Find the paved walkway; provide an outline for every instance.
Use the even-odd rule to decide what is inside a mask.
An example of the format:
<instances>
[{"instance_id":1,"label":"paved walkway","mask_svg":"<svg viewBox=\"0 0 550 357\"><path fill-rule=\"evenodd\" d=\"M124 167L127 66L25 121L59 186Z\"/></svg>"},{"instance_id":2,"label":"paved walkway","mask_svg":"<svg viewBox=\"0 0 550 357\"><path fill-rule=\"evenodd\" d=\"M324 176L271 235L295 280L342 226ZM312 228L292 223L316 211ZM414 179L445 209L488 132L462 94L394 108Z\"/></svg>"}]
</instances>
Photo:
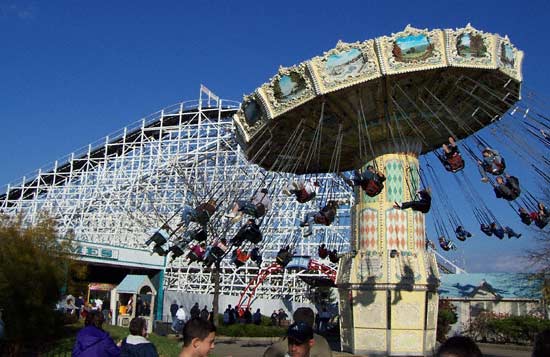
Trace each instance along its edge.
<instances>
[{"instance_id":1,"label":"paved walkway","mask_svg":"<svg viewBox=\"0 0 550 357\"><path fill-rule=\"evenodd\" d=\"M212 355L214 357L261 357L263 353L271 343L267 341L255 340L249 340L251 341L241 340L234 341L228 340L220 340L216 342L216 346ZM515 345L510 347L501 345L479 344L484 356L485 357L530 357L532 352L527 348L516 349ZM354 355L348 353L338 352L333 352L333 357L353 357Z\"/></svg>"}]
</instances>

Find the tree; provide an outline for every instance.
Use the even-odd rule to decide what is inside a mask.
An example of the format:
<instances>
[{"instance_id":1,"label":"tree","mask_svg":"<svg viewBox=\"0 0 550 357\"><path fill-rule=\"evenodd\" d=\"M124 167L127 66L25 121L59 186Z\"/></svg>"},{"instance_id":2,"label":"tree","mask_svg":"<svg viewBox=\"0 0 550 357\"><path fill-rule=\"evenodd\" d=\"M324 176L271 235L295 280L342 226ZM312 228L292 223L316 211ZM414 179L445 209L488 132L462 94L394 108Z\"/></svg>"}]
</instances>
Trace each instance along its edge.
<instances>
[{"instance_id":1,"label":"tree","mask_svg":"<svg viewBox=\"0 0 550 357\"><path fill-rule=\"evenodd\" d=\"M550 232L546 230L541 230L538 228L532 228L533 237L536 242L536 245L534 249L530 249L526 251L526 259L536 271L532 274L532 279L539 279L542 283L542 303L544 311L544 318L549 319L547 307L550 302ZM550 204L550 191L543 188L544 203Z\"/></svg>"},{"instance_id":2,"label":"tree","mask_svg":"<svg viewBox=\"0 0 550 357\"><path fill-rule=\"evenodd\" d=\"M65 285L67 273L75 261L71 260L70 246L71 239L59 239L55 221L45 215L41 215L35 224L26 224L21 217L0 216L0 307L3 311L3 319L5 323L6 355L20 355L24 346L28 348L41 342L49 337L56 331L60 321L59 316L55 311L55 305L59 301L61 288Z\"/></svg>"},{"instance_id":3,"label":"tree","mask_svg":"<svg viewBox=\"0 0 550 357\"><path fill-rule=\"evenodd\" d=\"M437 329L436 333L437 337L437 341L444 342L447 337L447 333L451 330L451 325L457 322L457 318L456 307L448 300L441 299L439 302L438 316L437 325Z\"/></svg>"}]
</instances>

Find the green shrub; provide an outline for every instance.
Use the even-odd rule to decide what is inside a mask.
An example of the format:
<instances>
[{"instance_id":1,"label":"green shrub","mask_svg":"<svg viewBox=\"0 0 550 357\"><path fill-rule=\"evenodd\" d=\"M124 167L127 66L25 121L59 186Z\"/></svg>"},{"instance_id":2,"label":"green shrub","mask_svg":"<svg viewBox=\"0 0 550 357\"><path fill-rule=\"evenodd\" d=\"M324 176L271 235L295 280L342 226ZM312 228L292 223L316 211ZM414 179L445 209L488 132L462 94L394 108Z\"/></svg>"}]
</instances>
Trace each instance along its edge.
<instances>
[{"instance_id":1,"label":"green shrub","mask_svg":"<svg viewBox=\"0 0 550 357\"><path fill-rule=\"evenodd\" d=\"M498 314L490 312L482 312L471 322L468 332L474 339L478 340L503 343L531 344L534 340L535 335L544 330L550 328L550 321L531 316L512 316L505 314Z\"/></svg>"},{"instance_id":2,"label":"green shrub","mask_svg":"<svg viewBox=\"0 0 550 357\"><path fill-rule=\"evenodd\" d=\"M40 216L36 223L28 224L20 217L11 218L0 214L0 306L3 310L3 320L5 324L5 340L6 348L3 353L9 356L17 356L48 341L62 328L63 316L58 314L54 309L60 297L60 291L74 262L71 258L71 240L60 241L54 220L44 215Z\"/></svg>"},{"instance_id":3,"label":"green shrub","mask_svg":"<svg viewBox=\"0 0 550 357\"><path fill-rule=\"evenodd\" d=\"M450 301L446 300L440 300L439 303L438 315L437 324L437 341L442 342L446 340L447 334L450 330L451 325L457 322L456 308Z\"/></svg>"}]
</instances>

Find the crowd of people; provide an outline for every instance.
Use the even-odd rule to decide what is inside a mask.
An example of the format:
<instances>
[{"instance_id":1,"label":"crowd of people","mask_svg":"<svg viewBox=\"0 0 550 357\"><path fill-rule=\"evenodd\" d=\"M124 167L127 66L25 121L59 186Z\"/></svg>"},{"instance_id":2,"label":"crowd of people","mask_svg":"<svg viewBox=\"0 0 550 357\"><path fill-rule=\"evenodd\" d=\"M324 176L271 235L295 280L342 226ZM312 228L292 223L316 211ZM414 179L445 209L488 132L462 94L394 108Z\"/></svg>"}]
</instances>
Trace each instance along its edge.
<instances>
[{"instance_id":1,"label":"crowd of people","mask_svg":"<svg viewBox=\"0 0 550 357\"><path fill-rule=\"evenodd\" d=\"M170 306L170 312L172 320L172 330L177 333L181 333L186 322L191 319L199 319L213 323L214 323L214 312L213 307L210 311L206 305L201 309L198 302L193 305L189 311L188 315L183 305L179 304L174 300Z\"/></svg>"},{"instance_id":2,"label":"crowd of people","mask_svg":"<svg viewBox=\"0 0 550 357\"><path fill-rule=\"evenodd\" d=\"M155 345L148 340L146 320L140 317L133 318L130 322L128 336L116 343L103 328L103 315L98 311L93 311L86 315L84 327L78 332L72 353L74 357L95 356L120 356L159 357ZM297 309L292 316L293 321L286 330L285 336L267 348L263 353L263 357L282 357L286 356L305 357L332 357L332 350L326 339L314 331L315 323L315 315L312 309L305 307ZM211 320L204 315L196 303L193 307L192 317L181 327L182 345L179 357L207 357L215 348L216 328ZM473 339L466 336L452 336L438 347L435 356L440 357L482 357L481 351ZM533 357L544 357L550 355L550 330L546 330L536 336L532 354ZM228 306L227 311L235 310Z\"/></svg>"},{"instance_id":3,"label":"crowd of people","mask_svg":"<svg viewBox=\"0 0 550 357\"><path fill-rule=\"evenodd\" d=\"M148 338L146 320L140 317L133 318L129 323L129 335L116 344L107 331L103 330L103 315L96 310L86 315L84 327L78 332L72 353L74 357L96 356L115 357L121 356L126 357L134 356L138 357L159 357L156 346ZM286 356L305 357L332 357L332 350L324 337L314 332L314 312L309 308L298 308L293 315L293 323L288 326L285 336L267 348L263 353L263 357L282 357ZM182 329L181 350L178 357L206 357L215 349L216 327L210 320L199 317L194 317L185 323ZM452 336L438 347L435 356L440 357L481 357L483 354L474 340L466 336ZM532 357L545 357L550 355L550 330L545 330L536 336L532 353Z\"/></svg>"}]
</instances>

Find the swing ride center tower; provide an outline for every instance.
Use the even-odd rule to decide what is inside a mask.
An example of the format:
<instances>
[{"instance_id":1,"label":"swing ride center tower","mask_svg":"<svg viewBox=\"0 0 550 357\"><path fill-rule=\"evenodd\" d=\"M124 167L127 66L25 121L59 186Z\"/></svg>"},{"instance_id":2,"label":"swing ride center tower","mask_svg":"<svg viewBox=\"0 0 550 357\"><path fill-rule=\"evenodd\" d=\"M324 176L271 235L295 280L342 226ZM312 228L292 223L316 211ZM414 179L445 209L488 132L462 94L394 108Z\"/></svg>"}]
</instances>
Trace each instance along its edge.
<instances>
[{"instance_id":1,"label":"swing ride center tower","mask_svg":"<svg viewBox=\"0 0 550 357\"><path fill-rule=\"evenodd\" d=\"M393 203L414 200L415 191L420 188L418 157L447 143L450 135L457 140L471 135L502 116L519 100L523 53L515 48L508 38L478 30L469 25L461 29L423 30L408 26L401 32L362 42L348 43L339 42L335 48L319 56L288 68L281 67L276 75L243 100L242 108L234 115L238 140L250 160L269 170L308 174L366 169L368 163L387 177L384 190L377 196L369 198L361 188L355 188L355 205L352 209L351 245L353 252L340 257L337 280L339 299L341 344L344 351L374 355L430 355L435 347L438 301L437 290L439 275L435 256L425 249L425 215L419 211L395 209Z\"/></svg>"}]
</instances>

